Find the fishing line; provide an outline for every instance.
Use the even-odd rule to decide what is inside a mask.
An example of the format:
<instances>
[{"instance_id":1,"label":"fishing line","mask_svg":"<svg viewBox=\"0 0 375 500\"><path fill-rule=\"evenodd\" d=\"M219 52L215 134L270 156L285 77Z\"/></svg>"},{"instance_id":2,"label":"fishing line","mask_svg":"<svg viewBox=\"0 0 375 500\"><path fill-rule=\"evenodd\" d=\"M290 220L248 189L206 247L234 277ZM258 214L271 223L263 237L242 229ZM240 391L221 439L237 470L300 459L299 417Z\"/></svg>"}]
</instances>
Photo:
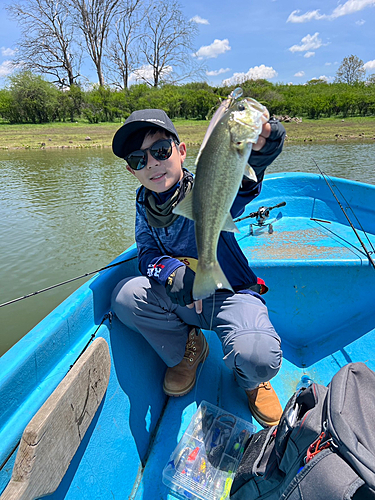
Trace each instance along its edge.
<instances>
[{"instance_id":1,"label":"fishing line","mask_svg":"<svg viewBox=\"0 0 375 500\"><path fill-rule=\"evenodd\" d=\"M312 158L315 164L322 176L330 190L340 207L344 215L349 223L361 245L366 254L369 261L372 265L375 270L375 263L366 247L363 242L357 231L347 214L346 211L339 200L330 184L327 180L327 178L332 182L330 178L321 170L314 158ZM362 230L368 239L367 234L360 224ZM349 207L350 207L347 201L345 200ZM351 209L353 214L354 214L353 210ZM333 184L336 188L338 187ZM373 249L372 245L371 246Z\"/></svg>"},{"instance_id":2,"label":"fishing line","mask_svg":"<svg viewBox=\"0 0 375 500\"><path fill-rule=\"evenodd\" d=\"M0 304L0 308L31 297L50 290L58 287L92 275L96 274L100 272L117 266L135 259L138 258L135 256L128 259L123 260L106 266L94 271L90 272L84 274L56 284L34 292L17 298L11 300Z\"/></svg>"},{"instance_id":3,"label":"fishing line","mask_svg":"<svg viewBox=\"0 0 375 500\"><path fill-rule=\"evenodd\" d=\"M210 339L212 330L213 322L215 307L215 299L216 293L213 294L213 299L211 315L209 332L206 338L207 343L209 344ZM195 387L195 392L194 399L196 400L197 396L197 392L199 380L204 365L206 361L208 356L206 356L206 357L202 363L198 370ZM203 306L203 301L202 303L202 308ZM203 336L203 331L202 334Z\"/></svg>"}]
</instances>

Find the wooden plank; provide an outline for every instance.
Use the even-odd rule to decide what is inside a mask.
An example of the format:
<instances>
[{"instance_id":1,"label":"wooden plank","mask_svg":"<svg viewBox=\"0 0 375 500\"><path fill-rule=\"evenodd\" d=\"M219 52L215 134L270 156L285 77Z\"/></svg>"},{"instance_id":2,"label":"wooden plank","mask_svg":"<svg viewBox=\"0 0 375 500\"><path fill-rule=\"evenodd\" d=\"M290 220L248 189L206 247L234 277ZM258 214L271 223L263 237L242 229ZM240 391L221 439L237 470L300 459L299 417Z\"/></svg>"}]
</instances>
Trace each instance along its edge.
<instances>
[{"instance_id":1,"label":"wooden plank","mask_svg":"<svg viewBox=\"0 0 375 500\"><path fill-rule=\"evenodd\" d=\"M7 487L1 496L1 500L33 500L54 492L58 487L88 428L102 400L108 385L111 361L107 342L102 338L97 338L83 354L55 390L28 424L22 436L11 479Z\"/></svg>"}]
</instances>

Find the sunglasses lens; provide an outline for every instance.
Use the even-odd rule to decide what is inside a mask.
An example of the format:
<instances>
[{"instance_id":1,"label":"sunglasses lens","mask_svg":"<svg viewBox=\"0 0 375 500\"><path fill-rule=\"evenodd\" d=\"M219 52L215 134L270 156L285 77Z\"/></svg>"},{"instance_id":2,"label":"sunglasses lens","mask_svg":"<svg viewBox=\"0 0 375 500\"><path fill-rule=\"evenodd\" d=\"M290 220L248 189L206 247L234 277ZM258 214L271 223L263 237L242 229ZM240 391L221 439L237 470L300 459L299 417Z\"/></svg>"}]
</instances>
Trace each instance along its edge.
<instances>
[{"instance_id":1,"label":"sunglasses lens","mask_svg":"<svg viewBox=\"0 0 375 500\"><path fill-rule=\"evenodd\" d=\"M145 166L147 162L147 153L144 151L139 150L132 153L126 157L126 160L130 167L134 170L140 170L145 167Z\"/></svg>"},{"instance_id":2,"label":"sunglasses lens","mask_svg":"<svg viewBox=\"0 0 375 500\"><path fill-rule=\"evenodd\" d=\"M148 150L154 159L161 161L168 159L172 153L172 139L163 139L155 142L151 147L144 150L139 150L135 151L128 155L125 159L130 167L134 170L140 170L146 166L147 162L147 152Z\"/></svg>"},{"instance_id":3,"label":"sunglasses lens","mask_svg":"<svg viewBox=\"0 0 375 500\"><path fill-rule=\"evenodd\" d=\"M168 140L160 140L158 141L157 141L151 146L150 151L151 155L156 159L160 161L166 160L167 159L171 156L172 152L172 141Z\"/></svg>"}]
</instances>

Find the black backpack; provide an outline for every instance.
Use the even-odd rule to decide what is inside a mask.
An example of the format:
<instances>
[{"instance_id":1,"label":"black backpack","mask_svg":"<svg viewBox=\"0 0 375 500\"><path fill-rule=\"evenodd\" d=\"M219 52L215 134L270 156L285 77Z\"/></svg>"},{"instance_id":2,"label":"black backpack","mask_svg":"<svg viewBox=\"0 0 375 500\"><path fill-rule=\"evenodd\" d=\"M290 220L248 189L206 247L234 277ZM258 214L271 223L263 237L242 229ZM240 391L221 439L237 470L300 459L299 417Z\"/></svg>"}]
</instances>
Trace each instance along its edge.
<instances>
[{"instance_id":1,"label":"black backpack","mask_svg":"<svg viewBox=\"0 0 375 500\"><path fill-rule=\"evenodd\" d=\"M375 373L362 363L350 363L340 369L334 377L328 387L315 383L306 388L296 392L287 403L278 426L262 430L251 436L235 476L230 495L231 500L341 500L345 499L366 500L375 500Z\"/></svg>"}]
</instances>

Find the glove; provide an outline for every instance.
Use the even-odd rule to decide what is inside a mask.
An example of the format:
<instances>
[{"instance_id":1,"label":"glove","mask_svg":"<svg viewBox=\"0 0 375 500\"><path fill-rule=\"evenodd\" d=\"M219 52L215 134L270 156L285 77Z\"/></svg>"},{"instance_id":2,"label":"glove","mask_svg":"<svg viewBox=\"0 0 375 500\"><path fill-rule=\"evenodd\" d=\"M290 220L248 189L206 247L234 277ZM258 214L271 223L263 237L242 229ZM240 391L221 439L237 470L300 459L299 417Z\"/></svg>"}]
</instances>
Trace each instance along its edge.
<instances>
[{"instance_id":1,"label":"glove","mask_svg":"<svg viewBox=\"0 0 375 500\"><path fill-rule=\"evenodd\" d=\"M193 303L194 301L192 291L195 275L195 273L187 266L184 265L174 270L169 276L166 281L166 291L172 302L181 306L185 306Z\"/></svg>"}]
</instances>

